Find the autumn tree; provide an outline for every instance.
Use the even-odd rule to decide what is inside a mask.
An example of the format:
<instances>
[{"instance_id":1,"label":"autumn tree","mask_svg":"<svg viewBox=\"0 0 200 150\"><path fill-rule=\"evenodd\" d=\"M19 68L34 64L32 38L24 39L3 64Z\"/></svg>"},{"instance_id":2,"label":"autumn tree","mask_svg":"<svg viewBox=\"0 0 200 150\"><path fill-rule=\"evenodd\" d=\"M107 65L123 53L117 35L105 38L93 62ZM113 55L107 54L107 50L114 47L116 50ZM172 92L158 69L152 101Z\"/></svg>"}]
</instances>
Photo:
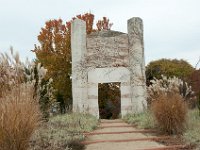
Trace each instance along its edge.
<instances>
[{"instance_id":1,"label":"autumn tree","mask_svg":"<svg viewBox=\"0 0 200 150\"><path fill-rule=\"evenodd\" d=\"M71 75L71 24L72 20L76 19L77 18L84 20L86 23L86 30L87 34L89 34L96 31L97 30L93 29L94 15L90 13L87 13L83 15L78 15L71 20L65 23L61 19L55 20L57 19L47 21L45 24L45 27L41 28L40 34L38 36L38 40L40 44L39 46L35 45L33 52L35 52L37 59L36 61L41 63L48 71L47 74L47 78L52 78L54 82L53 81L53 85L56 90L55 96L57 97L57 101L60 102L61 106L61 112L65 112L65 106L68 106L72 104L72 85L70 77ZM106 27L109 23L109 21L105 16L102 21L102 26Z\"/></svg>"},{"instance_id":2,"label":"autumn tree","mask_svg":"<svg viewBox=\"0 0 200 150\"><path fill-rule=\"evenodd\" d=\"M53 85L55 89L57 89L56 93L56 97L61 93L64 98L70 98L71 96L71 84L70 79L71 67L70 60L71 62L70 49L70 32L66 25L65 25L61 19L57 20L52 20L48 21L45 23L45 27L41 29L41 31L38 37L38 41L40 42L40 46L35 45L35 49L33 50L35 53L37 58L37 62L40 62L48 71L46 78L52 78L54 81ZM62 105L65 102L61 99L57 99Z\"/></svg>"}]
</instances>

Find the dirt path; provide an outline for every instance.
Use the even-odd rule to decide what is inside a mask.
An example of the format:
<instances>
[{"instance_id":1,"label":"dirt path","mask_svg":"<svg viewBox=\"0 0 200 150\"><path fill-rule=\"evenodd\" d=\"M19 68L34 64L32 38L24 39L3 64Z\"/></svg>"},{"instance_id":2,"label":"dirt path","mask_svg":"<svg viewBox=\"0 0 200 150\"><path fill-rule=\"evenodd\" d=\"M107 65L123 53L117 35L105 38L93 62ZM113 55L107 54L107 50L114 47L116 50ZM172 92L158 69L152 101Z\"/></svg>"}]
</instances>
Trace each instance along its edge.
<instances>
[{"instance_id":1,"label":"dirt path","mask_svg":"<svg viewBox=\"0 0 200 150\"><path fill-rule=\"evenodd\" d=\"M162 140L170 137L158 137L147 134L155 131L145 130L141 130L137 129L132 126L129 125L121 120L101 120L101 123L98 129L93 132L89 133L86 134L87 138L85 139L87 140L82 143L86 145L86 150L156 150L177 149L182 146L179 145L171 147L167 147L156 142L154 141Z\"/></svg>"}]
</instances>

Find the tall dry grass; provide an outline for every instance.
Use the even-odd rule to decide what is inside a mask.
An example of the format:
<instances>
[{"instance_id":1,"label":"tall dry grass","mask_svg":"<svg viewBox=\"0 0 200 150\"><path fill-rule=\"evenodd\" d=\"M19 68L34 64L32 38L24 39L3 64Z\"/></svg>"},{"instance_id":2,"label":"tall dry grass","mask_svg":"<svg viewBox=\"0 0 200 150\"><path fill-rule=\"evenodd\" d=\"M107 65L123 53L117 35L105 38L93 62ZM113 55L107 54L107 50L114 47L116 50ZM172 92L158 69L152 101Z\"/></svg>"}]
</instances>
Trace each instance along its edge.
<instances>
[{"instance_id":1,"label":"tall dry grass","mask_svg":"<svg viewBox=\"0 0 200 150\"><path fill-rule=\"evenodd\" d=\"M11 57L6 53L4 54L0 53L0 150L26 150L28 147L30 138L40 123L41 119L41 113L40 113L38 100L39 96L34 93L34 80L28 80L30 81L25 80L26 75L25 68L25 64L22 63L19 58L19 54L17 53L14 54L11 48Z\"/></svg>"},{"instance_id":2,"label":"tall dry grass","mask_svg":"<svg viewBox=\"0 0 200 150\"><path fill-rule=\"evenodd\" d=\"M39 108L38 100L33 98L34 93L32 92L34 91L32 85L25 84L21 84L14 87L9 91L6 91L0 99L0 150L26 150L28 147L29 142L30 138L35 130L38 126L40 122L41 114Z\"/></svg>"},{"instance_id":3,"label":"tall dry grass","mask_svg":"<svg viewBox=\"0 0 200 150\"><path fill-rule=\"evenodd\" d=\"M157 124L161 131L166 133L169 134L182 134L185 128L187 115L187 100L185 100L189 97L192 97L193 93L191 87L187 85L188 84L182 81L182 80L175 77L171 78L167 78L166 76L160 76L163 78L159 79L155 79L150 82L152 83L148 88L147 86L148 96L148 101L150 108L151 108Z\"/></svg>"},{"instance_id":4,"label":"tall dry grass","mask_svg":"<svg viewBox=\"0 0 200 150\"><path fill-rule=\"evenodd\" d=\"M152 102L151 106L153 114L155 118L157 124L161 131L168 134L182 134L186 126L187 116L187 106L182 97L181 96L181 95L175 93L173 94L167 94L163 93L158 96L157 99Z\"/></svg>"},{"instance_id":5,"label":"tall dry grass","mask_svg":"<svg viewBox=\"0 0 200 150\"><path fill-rule=\"evenodd\" d=\"M24 79L24 75L23 71L24 67L23 63L19 60L19 54L17 53L14 54L12 48L11 51L11 56L10 56L6 53L0 53L0 97L2 97L3 93L6 91L11 89L14 85L22 83L22 82Z\"/></svg>"}]
</instances>

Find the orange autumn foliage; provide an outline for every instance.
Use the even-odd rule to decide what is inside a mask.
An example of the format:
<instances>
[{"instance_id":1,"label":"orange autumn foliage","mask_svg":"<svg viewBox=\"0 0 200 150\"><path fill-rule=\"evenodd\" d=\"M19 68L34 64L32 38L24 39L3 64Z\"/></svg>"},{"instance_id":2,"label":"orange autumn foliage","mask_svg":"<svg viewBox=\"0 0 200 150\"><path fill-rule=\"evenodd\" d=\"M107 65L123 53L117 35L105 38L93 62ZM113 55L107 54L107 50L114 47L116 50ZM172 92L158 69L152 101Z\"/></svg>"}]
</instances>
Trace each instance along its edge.
<instances>
[{"instance_id":1,"label":"orange autumn foliage","mask_svg":"<svg viewBox=\"0 0 200 150\"><path fill-rule=\"evenodd\" d=\"M47 78L53 78L54 83L53 84L54 88L58 91L55 93L55 97L57 94L57 99L63 106L70 105L72 102L71 85L71 81L70 77L71 73L71 23L74 19L78 18L85 21L86 23L86 30L87 34L97 31L97 29L94 29L93 26L94 19L94 15L90 13L87 13L82 15L78 15L65 23L64 23L62 19L58 19L50 20L45 23L45 27L41 28L40 34L38 36L38 40L40 44L38 47L36 44L34 50L32 50L36 55L37 59L36 61L41 63L48 71L47 74ZM103 20L99 20L98 22L102 22L102 26L106 27L109 23L109 19L103 16ZM99 26L98 30L100 30Z\"/></svg>"}]
</instances>

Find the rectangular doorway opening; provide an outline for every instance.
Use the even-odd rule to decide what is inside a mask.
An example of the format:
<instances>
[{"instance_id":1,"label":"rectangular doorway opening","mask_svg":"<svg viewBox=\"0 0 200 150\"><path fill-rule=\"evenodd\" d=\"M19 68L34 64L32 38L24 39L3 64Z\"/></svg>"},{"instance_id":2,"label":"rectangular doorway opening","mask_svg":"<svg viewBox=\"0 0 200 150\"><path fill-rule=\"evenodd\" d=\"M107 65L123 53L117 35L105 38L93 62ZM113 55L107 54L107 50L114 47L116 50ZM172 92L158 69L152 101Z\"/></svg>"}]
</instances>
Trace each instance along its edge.
<instances>
[{"instance_id":1,"label":"rectangular doorway opening","mask_svg":"<svg viewBox=\"0 0 200 150\"><path fill-rule=\"evenodd\" d=\"M120 86L121 88L120 82L113 82L111 83L99 83L98 86L98 97L99 113L100 119L116 119L120 118L121 110L121 95Z\"/></svg>"}]
</instances>

